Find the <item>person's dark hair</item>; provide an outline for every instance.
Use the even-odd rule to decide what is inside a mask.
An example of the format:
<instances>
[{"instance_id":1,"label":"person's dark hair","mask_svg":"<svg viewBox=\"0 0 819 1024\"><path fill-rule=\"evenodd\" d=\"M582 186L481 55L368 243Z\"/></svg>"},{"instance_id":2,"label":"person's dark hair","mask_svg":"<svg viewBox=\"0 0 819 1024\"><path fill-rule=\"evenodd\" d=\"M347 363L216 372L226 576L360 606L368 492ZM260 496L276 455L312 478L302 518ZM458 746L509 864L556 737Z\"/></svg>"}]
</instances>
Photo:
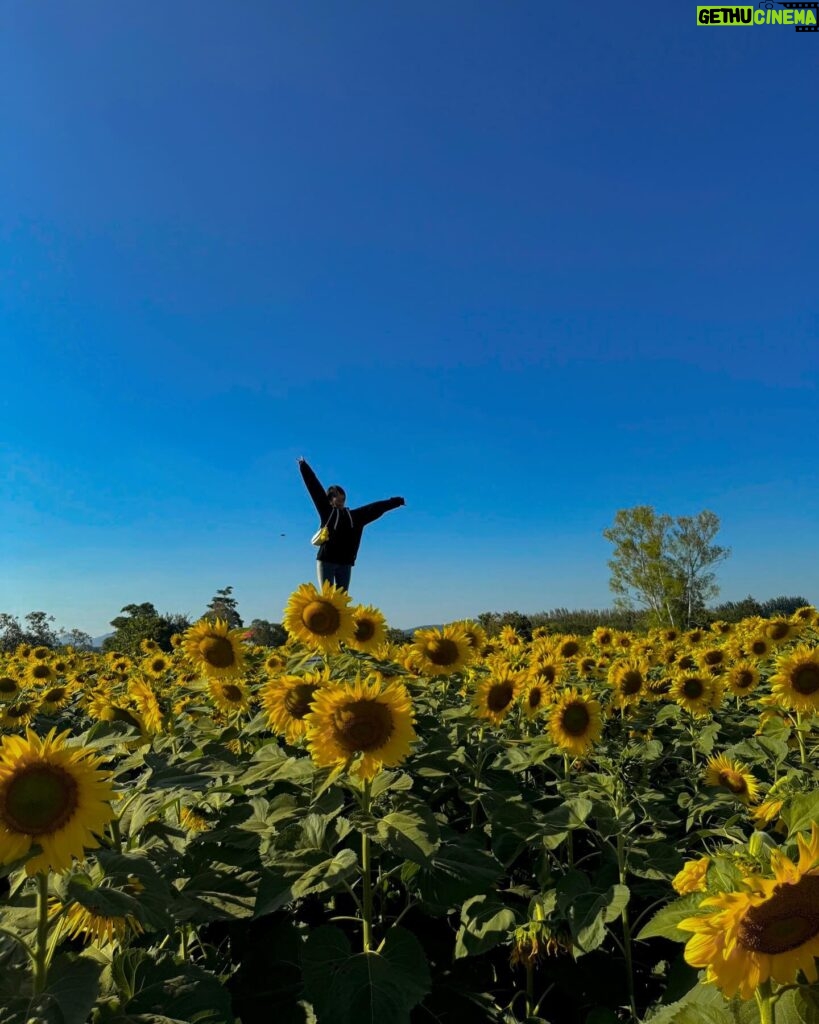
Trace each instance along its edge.
<instances>
[{"instance_id":1,"label":"person's dark hair","mask_svg":"<svg viewBox=\"0 0 819 1024\"><path fill-rule=\"evenodd\" d=\"M346 499L346 492L341 486L337 485L332 485L327 488L327 497L331 499L338 494L344 496Z\"/></svg>"}]
</instances>

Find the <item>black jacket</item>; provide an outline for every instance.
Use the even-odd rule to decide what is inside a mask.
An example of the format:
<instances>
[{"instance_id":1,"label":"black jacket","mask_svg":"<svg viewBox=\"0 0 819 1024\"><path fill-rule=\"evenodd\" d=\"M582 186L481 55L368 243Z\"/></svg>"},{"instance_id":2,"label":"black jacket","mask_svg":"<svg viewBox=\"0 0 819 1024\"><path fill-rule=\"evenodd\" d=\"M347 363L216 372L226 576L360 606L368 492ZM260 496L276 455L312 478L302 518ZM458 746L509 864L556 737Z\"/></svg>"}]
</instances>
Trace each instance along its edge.
<instances>
[{"instance_id":1,"label":"black jacket","mask_svg":"<svg viewBox=\"0 0 819 1024\"><path fill-rule=\"evenodd\" d=\"M318 548L317 560L331 562L343 565L354 565L362 537L364 527L387 512L404 504L403 498L395 497L375 502L353 509L334 509L324 489L312 469L306 462L301 462L300 472L320 517L321 524L328 527L330 538Z\"/></svg>"}]
</instances>

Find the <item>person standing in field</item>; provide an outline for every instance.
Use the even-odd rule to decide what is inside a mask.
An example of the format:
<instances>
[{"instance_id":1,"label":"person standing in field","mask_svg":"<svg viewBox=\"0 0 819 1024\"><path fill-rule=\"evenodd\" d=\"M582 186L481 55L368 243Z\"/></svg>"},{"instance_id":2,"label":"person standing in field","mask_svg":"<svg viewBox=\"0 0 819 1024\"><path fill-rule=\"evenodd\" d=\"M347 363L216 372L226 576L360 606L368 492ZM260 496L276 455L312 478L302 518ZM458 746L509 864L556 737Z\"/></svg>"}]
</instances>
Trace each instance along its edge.
<instances>
[{"instance_id":1,"label":"person standing in field","mask_svg":"<svg viewBox=\"0 0 819 1024\"><path fill-rule=\"evenodd\" d=\"M318 547L317 566L319 587L326 581L345 590L349 589L351 573L360 545L364 527L389 511L405 504L404 497L393 497L351 509L346 507L346 492L338 485L332 485L325 490L312 469L303 457L298 458L300 473L319 515L322 526L326 527L328 538Z\"/></svg>"}]
</instances>

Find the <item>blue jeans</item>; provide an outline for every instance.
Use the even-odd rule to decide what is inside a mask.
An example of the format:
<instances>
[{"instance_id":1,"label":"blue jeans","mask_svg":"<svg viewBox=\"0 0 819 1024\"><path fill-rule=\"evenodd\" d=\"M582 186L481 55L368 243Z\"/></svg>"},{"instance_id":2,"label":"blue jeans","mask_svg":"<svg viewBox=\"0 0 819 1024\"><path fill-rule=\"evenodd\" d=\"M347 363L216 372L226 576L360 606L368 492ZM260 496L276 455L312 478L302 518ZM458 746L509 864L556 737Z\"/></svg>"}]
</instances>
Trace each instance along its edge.
<instances>
[{"instance_id":1,"label":"blue jeans","mask_svg":"<svg viewBox=\"0 0 819 1024\"><path fill-rule=\"evenodd\" d=\"M349 589L352 566L325 561L317 561L317 566L319 586L320 588L325 580L346 591Z\"/></svg>"}]
</instances>

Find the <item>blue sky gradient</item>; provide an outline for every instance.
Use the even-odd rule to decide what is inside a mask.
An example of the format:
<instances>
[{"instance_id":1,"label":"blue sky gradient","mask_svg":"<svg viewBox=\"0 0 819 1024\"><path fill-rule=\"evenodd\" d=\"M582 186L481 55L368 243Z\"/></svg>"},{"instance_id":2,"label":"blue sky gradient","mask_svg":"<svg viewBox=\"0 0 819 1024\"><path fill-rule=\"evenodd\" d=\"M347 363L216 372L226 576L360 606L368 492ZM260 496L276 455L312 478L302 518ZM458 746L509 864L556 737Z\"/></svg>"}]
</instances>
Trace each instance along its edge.
<instances>
[{"instance_id":1,"label":"blue sky gradient","mask_svg":"<svg viewBox=\"0 0 819 1024\"><path fill-rule=\"evenodd\" d=\"M102 634L124 603L145 601L197 617L218 588L232 584L243 617L279 620L289 592L314 576L314 511L297 473L296 457L305 454L324 483L343 483L353 505L402 493L408 504L367 529L350 590L355 601L376 604L400 628L496 610L607 606L609 546L600 535L618 509L643 502L675 516L715 510L733 557L719 568L723 599L798 593L819 602L819 480L816 473L819 358L819 141L813 112L819 37L785 27L697 28L694 3L634 5L467 2L404 4L182 0L166 6L8 1L0 11L0 80L4 157L0 165L0 326L4 376L0 397L0 612L47 610L63 625Z\"/></svg>"}]
</instances>

